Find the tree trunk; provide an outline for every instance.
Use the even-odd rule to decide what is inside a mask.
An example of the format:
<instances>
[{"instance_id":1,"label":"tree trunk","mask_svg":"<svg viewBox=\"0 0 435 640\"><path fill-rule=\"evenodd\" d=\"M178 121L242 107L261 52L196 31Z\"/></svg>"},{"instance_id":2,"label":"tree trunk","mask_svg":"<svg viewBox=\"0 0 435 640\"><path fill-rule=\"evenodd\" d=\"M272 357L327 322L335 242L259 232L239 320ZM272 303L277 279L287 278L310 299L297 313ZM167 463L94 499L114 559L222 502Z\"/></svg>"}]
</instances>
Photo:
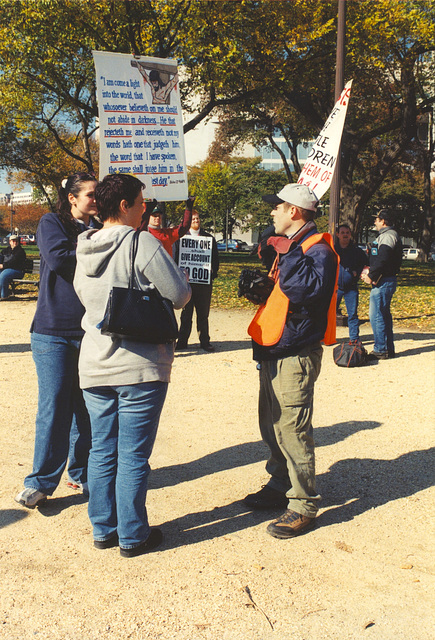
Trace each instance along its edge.
<instances>
[{"instance_id":1,"label":"tree trunk","mask_svg":"<svg viewBox=\"0 0 435 640\"><path fill-rule=\"evenodd\" d=\"M431 109L428 124L429 144L427 149L420 143L423 161L424 189L424 209L422 225L421 241L422 261L427 262L429 257L430 252L433 239L434 227L434 211L432 206L431 189L431 166L434 159L435 145L435 141L433 133L433 112Z\"/></svg>"},{"instance_id":2,"label":"tree trunk","mask_svg":"<svg viewBox=\"0 0 435 640\"><path fill-rule=\"evenodd\" d=\"M363 211L370 199L381 185L386 176L416 136L417 124L417 112L415 86L414 67L416 59L415 55L411 51L407 57L403 58L401 64L401 82L403 106L400 127L395 141L386 150L374 165L366 179L355 188L353 184L353 173L356 162L355 153L357 157L364 146L364 141L355 134L348 133L348 145L342 159L341 196L341 221L346 222L351 228L354 238L358 234L361 224ZM343 142L346 144L346 135Z\"/></svg>"}]
</instances>

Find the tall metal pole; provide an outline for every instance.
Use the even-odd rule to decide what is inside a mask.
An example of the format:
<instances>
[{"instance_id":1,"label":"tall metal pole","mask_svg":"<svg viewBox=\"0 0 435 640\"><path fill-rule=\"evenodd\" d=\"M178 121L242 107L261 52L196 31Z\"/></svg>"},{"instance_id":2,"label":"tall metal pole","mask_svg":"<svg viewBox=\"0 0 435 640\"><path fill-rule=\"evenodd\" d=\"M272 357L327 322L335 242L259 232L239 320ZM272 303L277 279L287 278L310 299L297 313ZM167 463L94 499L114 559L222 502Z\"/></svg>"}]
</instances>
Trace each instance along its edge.
<instances>
[{"instance_id":1,"label":"tall metal pole","mask_svg":"<svg viewBox=\"0 0 435 640\"><path fill-rule=\"evenodd\" d=\"M335 103L338 100L344 87L344 71L345 49L346 10L346 0L338 0L338 16L337 37L336 60L335 93ZM339 217L340 199L341 165L341 153L339 149L336 161L335 171L331 186L330 193L329 226L329 231L335 239Z\"/></svg>"},{"instance_id":2,"label":"tall metal pole","mask_svg":"<svg viewBox=\"0 0 435 640\"><path fill-rule=\"evenodd\" d=\"M8 194L5 194L6 201L10 208L10 233L12 236L13 232L13 216L15 212L13 209L13 192L12 192Z\"/></svg>"},{"instance_id":3,"label":"tall metal pole","mask_svg":"<svg viewBox=\"0 0 435 640\"><path fill-rule=\"evenodd\" d=\"M13 208L13 192L9 195L11 195L10 207L11 207L10 215L11 219L11 234L15 233L14 232L13 223L13 216L15 215L15 211Z\"/></svg>"}]
</instances>

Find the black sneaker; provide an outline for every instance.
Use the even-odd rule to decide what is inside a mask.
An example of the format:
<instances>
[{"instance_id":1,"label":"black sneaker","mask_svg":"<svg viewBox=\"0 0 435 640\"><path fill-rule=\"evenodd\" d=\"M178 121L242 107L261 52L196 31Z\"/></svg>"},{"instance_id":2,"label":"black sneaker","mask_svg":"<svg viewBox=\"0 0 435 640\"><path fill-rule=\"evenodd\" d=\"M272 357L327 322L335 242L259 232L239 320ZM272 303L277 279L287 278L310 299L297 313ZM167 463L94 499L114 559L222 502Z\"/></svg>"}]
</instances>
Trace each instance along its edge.
<instances>
[{"instance_id":1,"label":"black sneaker","mask_svg":"<svg viewBox=\"0 0 435 640\"><path fill-rule=\"evenodd\" d=\"M388 352L379 352L371 351L373 352L369 353L367 359L372 361L377 360L383 360L388 359L391 357Z\"/></svg>"},{"instance_id":2,"label":"black sneaker","mask_svg":"<svg viewBox=\"0 0 435 640\"><path fill-rule=\"evenodd\" d=\"M209 344L201 344L201 349L202 349L207 352L212 353L210 352L215 352L215 349L211 343L207 343Z\"/></svg>"},{"instance_id":3,"label":"black sneaker","mask_svg":"<svg viewBox=\"0 0 435 640\"><path fill-rule=\"evenodd\" d=\"M266 485L257 492L246 496L243 501L245 505L255 510L263 510L279 508L286 508L288 505L288 500L285 494Z\"/></svg>"},{"instance_id":4,"label":"black sneaker","mask_svg":"<svg viewBox=\"0 0 435 640\"><path fill-rule=\"evenodd\" d=\"M274 537L281 539L291 538L304 533L314 528L316 519L313 517L308 517L287 509L283 515L268 525L267 532Z\"/></svg>"},{"instance_id":5,"label":"black sneaker","mask_svg":"<svg viewBox=\"0 0 435 640\"><path fill-rule=\"evenodd\" d=\"M163 536L162 531L158 528L152 528L148 537L144 542L133 548L124 548L120 547L120 555L124 557L135 557L150 552L156 548L161 544L163 540Z\"/></svg>"},{"instance_id":6,"label":"black sneaker","mask_svg":"<svg viewBox=\"0 0 435 640\"><path fill-rule=\"evenodd\" d=\"M184 350L187 348L187 342L182 342L178 341L175 347L175 351L179 351Z\"/></svg>"},{"instance_id":7,"label":"black sneaker","mask_svg":"<svg viewBox=\"0 0 435 640\"><path fill-rule=\"evenodd\" d=\"M94 540L94 547L98 549L107 549L112 548L118 546L119 542L118 535L116 534L106 540L100 541L98 540Z\"/></svg>"}]
</instances>

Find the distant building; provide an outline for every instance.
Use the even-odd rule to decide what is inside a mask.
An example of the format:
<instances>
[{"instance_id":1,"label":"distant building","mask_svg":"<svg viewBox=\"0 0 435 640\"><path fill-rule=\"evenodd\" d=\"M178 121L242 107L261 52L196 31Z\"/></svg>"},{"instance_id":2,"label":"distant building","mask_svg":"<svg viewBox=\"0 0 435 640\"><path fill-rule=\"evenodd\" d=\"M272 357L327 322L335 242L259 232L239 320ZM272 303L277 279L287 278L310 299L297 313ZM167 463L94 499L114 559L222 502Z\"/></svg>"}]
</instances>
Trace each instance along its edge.
<instances>
[{"instance_id":1,"label":"distant building","mask_svg":"<svg viewBox=\"0 0 435 640\"><path fill-rule=\"evenodd\" d=\"M282 160L277 150L266 146L264 146L254 151L254 156L263 158L259 166L267 170L278 170L284 168ZM290 170L294 170L289 147L283 136L276 135L274 140L286 157ZM304 143L298 145L297 150L297 154L301 167L303 166L308 157L313 141Z\"/></svg>"},{"instance_id":2,"label":"distant building","mask_svg":"<svg viewBox=\"0 0 435 640\"><path fill-rule=\"evenodd\" d=\"M16 193L8 194L4 193L0 193L0 205L5 206L14 206L30 204L33 202L33 191L28 192Z\"/></svg>"}]
</instances>

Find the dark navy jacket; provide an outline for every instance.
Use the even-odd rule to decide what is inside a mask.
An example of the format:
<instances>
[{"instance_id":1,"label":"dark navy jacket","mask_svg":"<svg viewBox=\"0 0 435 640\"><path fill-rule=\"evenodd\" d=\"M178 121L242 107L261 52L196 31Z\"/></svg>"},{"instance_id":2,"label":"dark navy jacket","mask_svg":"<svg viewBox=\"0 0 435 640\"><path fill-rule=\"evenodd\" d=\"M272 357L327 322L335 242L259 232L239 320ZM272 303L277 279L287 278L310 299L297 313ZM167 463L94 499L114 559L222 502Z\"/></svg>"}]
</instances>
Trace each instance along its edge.
<instances>
[{"instance_id":1,"label":"dark navy jacket","mask_svg":"<svg viewBox=\"0 0 435 640\"><path fill-rule=\"evenodd\" d=\"M358 281L364 266L369 264L368 256L357 246L352 241L347 248L341 248L338 240L335 244L335 249L340 258L338 289L344 292L351 290L356 290L358 286ZM355 277L352 272L357 272Z\"/></svg>"},{"instance_id":2,"label":"dark navy jacket","mask_svg":"<svg viewBox=\"0 0 435 640\"><path fill-rule=\"evenodd\" d=\"M47 213L41 219L38 226L36 237L40 253L40 285L36 311L31 327L31 331L42 334L58 336L83 336L84 332L81 327L81 320L85 311L76 294L72 284L76 265L76 241L68 237L64 227L58 215L54 213ZM83 230L87 229L83 224Z\"/></svg>"},{"instance_id":3,"label":"dark navy jacket","mask_svg":"<svg viewBox=\"0 0 435 640\"><path fill-rule=\"evenodd\" d=\"M288 316L282 337L276 345L269 347L260 346L253 341L253 356L256 361L280 359L292 355L296 355L305 348L320 342L324 336L327 324L327 315L335 284L336 268L336 256L327 243L323 242L315 244L304 254L300 245L306 239L317 232L316 228L311 230L299 240L297 246L291 247L288 253L281 256L278 264L280 272L279 277L280 287L290 300L289 308L292 312Z\"/></svg>"}]
</instances>

